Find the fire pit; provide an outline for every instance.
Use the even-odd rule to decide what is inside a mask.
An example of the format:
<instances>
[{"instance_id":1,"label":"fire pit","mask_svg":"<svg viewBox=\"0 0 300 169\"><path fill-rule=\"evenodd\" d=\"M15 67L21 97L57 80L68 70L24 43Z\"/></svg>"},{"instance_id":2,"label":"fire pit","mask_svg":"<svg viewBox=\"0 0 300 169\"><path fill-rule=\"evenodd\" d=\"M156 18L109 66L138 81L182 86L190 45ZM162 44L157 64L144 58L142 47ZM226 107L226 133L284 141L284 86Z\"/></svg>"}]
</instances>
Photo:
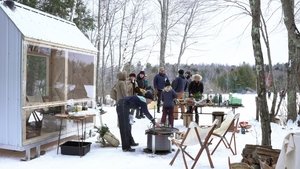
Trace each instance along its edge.
<instances>
[{"instance_id":1,"label":"fire pit","mask_svg":"<svg viewBox=\"0 0 300 169\"><path fill-rule=\"evenodd\" d=\"M147 150L151 152L171 152L171 144L169 139L168 141L168 137L172 135L174 133L180 130L176 129L178 128L163 127L160 127L156 128L151 128L145 131L145 134L147 134Z\"/></svg>"}]
</instances>

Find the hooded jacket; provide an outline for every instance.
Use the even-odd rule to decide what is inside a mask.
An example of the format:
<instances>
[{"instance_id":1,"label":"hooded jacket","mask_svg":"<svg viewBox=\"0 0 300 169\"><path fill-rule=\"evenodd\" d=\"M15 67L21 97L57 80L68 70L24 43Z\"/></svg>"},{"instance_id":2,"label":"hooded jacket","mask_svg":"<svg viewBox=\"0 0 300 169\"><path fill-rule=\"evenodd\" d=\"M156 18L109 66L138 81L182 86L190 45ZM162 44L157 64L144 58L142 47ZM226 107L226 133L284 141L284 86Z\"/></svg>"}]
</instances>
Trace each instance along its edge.
<instances>
[{"instance_id":1,"label":"hooded jacket","mask_svg":"<svg viewBox=\"0 0 300 169\"><path fill-rule=\"evenodd\" d=\"M127 72L125 71L121 72L120 71L117 75L117 77L118 81L116 86L117 94L117 101L127 96L128 96L128 91L126 82Z\"/></svg>"},{"instance_id":2,"label":"hooded jacket","mask_svg":"<svg viewBox=\"0 0 300 169\"><path fill-rule=\"evenodd\" d=\"M166 86L163 90L162 95L163 107L169 107L171 108L175 106L174 99L177 98L177 95L175 91L173 90L171 86Z\"/></svg>"}]
</instances>

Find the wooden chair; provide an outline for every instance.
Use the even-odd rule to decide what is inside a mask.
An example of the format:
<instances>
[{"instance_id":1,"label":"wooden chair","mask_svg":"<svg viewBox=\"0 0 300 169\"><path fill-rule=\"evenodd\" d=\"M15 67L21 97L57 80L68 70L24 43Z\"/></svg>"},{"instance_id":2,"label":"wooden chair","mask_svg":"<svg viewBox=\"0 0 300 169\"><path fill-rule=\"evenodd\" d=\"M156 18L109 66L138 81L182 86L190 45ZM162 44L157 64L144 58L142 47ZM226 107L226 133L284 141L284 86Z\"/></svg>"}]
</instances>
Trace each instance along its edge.
<instances>
[{"instance_id":1,"label":"wooden chair","mask_svg":"<svg viewBox=\"0 0 300 169\"><path fill-rule=\"evenodd\" d=\"M236 142L235 133L237 132L237 128L240 114L238 113L233 116L228 114L225 120L222 122L220 127L214 130L212 134L213 136L214 137L210 140L210 144L215 136L216 137L219 138L219 141L211 153L211 155L212 155L220 144L222 141L225 146L225 147L230 149L234 156L237 152L236 147ZM227 140L226 136L230 129L232 129L232 125L233 126L233 130L229 133L231 133L230 141Z\"/></svg>"},{"instance_id":2,"label":"wooden chair","mask_svg":"<svg viewBox=\"0 0 300 169\"><path fill-rule=\"evenodd\" d=\"M212 126L204 128L199 126L194 122L189 123L189 127L185 133L184 133L182 138L170 138L171 142L178 148L175 155L171 161L170 164L172 166L180 151L184 160L185 168L188 169L187 161L186 160L186 155L194 161L192 166L191 169L193 169L195 166L203 151L205 150L210 164L211 168L214 168L212 160L208 149L209 141L211 137L212 133L216 127L218 123L217 119L213 122ZM185 150L189 147L194 146L196 145L200 145L200 148L196 156L194 157L189 153Z\"/></svg>"}]
</instances>

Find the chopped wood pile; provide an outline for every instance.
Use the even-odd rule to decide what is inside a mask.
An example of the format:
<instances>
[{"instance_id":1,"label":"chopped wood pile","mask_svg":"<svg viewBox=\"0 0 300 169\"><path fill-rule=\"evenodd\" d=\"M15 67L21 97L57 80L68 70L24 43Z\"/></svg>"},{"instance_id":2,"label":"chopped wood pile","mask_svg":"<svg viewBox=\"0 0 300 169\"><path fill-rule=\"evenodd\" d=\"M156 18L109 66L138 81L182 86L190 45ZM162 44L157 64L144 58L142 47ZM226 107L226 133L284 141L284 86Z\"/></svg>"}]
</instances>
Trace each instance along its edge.
<instances>
[{"instance_id":1,"label":"chopped wood pile","mask_svg":"<svg viewBox=\"0 0 300 169\"><path fill-rule=\"evenodd\" d=\"M280 150L278 149L272 149L272 146L252 145L246 144L244 150L243 148L242 157L243 157L242 162L248 164L255 169L275 169L276 164L280 153Z\"/></svg>"}]
</instances>

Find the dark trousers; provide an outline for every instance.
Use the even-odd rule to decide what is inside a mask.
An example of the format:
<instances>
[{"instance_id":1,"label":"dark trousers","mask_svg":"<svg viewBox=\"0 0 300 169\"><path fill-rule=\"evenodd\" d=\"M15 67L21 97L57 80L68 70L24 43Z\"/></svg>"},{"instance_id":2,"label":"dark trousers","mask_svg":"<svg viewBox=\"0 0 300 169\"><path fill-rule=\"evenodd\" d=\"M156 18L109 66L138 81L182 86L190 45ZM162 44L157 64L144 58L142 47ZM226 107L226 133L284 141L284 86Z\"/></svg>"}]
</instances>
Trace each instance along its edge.
<instances>
[{"instance_id":1,"label":"dark trousers","mask_svg":"<svg viewBox=\"0 0 300 169\"><path fill-rule=\"evenodd\" d=\"M198 125L199 123L199 117L198 110L196 106L188 106L187 114L188 113L193 114L193 110L195 110L195 121Z\"/></svg>"},{"instance_id":2,"label":"dark trousers","mask_svg":"<svg viewBox=\"0 0 300 169\"><path fill-rule=\"evenodd\" d=\"M118 116L119 127L121 139L122 147L123 150L126 149L130 148L132 146L130 145L134 143L134 140L131 133L131 126L129 122L129 118L130 108L126 104L125 100L122 99L118 101L116 109Z\"/></svg>"},{"instance_id":3,"label":"dark trousers","mask_svg":"<svg viewBox=\"0 0 300 169\"><path fill-rule=\"evenodd\" d=\"M172 127L173 127L174 121L173 112L174 114L174 107L163 107L163 111L162 109L163 112L161 120L162 125L163 123L164 125L166 121L166 117L168 117L169 126Z\"/></svg>"},{"instance_id":4,"label":"dark trousers","mask_svg":"<svg viewBox=\"0 0 300 169\"><path fill-rule=\"evenodd\" d=\"M162 90L157 90L157 112L160 112L161 100Z\"/></svg>"}]
</instances>

